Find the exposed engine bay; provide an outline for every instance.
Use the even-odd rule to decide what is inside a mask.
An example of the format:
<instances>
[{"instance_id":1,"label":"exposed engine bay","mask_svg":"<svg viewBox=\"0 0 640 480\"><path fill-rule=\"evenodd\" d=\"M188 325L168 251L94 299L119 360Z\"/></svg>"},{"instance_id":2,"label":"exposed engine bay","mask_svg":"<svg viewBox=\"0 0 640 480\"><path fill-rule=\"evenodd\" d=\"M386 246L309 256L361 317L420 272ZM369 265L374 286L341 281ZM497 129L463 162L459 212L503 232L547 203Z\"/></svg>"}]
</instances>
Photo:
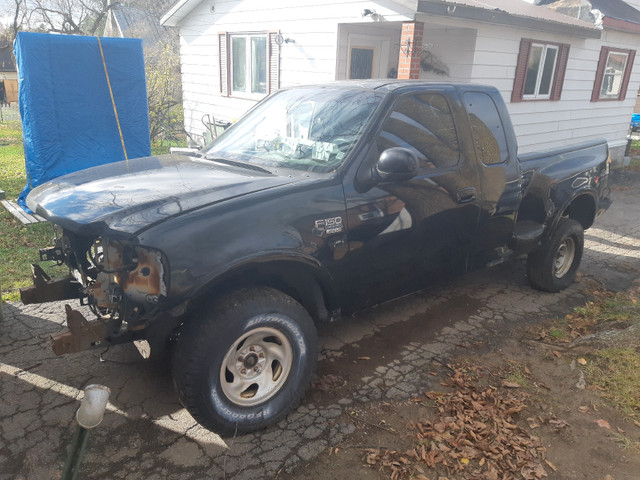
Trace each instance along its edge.
<instances>
[{"instance_id":1,"label":"exposed engine bay","mask_svg":"<svg viewBox=\"0 0 640 480\"><path fill-rule=\"evenodd\" d=\"M121 343L133 340L131 333L145 329L147 320L152 317L167 294L168 285L166 260L159 250L144 247L123 241L99 237L93 239L79 236L69 232L57 232L53 247L40 250L40 260L48 260L69 267L70 273L68 277L60 279L50 279L38 265L32 265L34 286L20 290L23 303L39 303L66 299L79 298L81 305L87 305L96 317L93 321L86 320L83 315L67 306L67 317L69 330L53 335L54 351L57 355L83 350L106 339L113 343Z\"/></svg>"}]
</instances>

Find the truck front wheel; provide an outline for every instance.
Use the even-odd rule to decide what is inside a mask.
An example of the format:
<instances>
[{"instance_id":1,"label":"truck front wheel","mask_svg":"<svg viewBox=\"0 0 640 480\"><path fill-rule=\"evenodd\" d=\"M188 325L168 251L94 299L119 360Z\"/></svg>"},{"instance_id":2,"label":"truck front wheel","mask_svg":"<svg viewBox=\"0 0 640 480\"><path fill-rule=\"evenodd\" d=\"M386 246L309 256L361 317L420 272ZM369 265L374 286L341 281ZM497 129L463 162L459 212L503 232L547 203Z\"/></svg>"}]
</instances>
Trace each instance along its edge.
<instances>
[{"instance_id":1,"label":"truck front wheel","mask_svg":"<svg viewBox=\"0 0 640 480\"><path fill-rule=\"evenodd\" d=\"M527 260L527 271L530 282L537 289L549 292L557 292L566 288L573 282L582 257L584 244L584 233L581 223L569 218L561 218L553 233L546 238L539 249L529 254Z\"/></svg>"},{"instance_id":2,"label":"truck front wheel","mask_svg":"<svg viewBox=\"0 0 640 480\"><path fill-rule=\"evenodd\" d=\"M202 318L192 318L179 334L173 360L173 379L181 402L199 423L212 431L225 435L254 431L271 425L282 419L299 401L310 381L317 360L317 336L314 324L306 310L295 300L279 291L271 288L255 288L237 291L224 297L204 313Z\"/></svg>"}]
</instances>

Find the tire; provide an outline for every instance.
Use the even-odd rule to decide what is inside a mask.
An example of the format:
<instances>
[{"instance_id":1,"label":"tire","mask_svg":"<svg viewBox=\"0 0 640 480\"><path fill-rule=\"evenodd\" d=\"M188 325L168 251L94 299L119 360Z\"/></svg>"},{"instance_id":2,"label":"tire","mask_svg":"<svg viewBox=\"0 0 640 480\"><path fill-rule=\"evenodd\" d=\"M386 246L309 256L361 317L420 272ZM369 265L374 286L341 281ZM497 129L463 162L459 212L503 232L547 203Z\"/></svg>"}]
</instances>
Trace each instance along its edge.
<instances>
[{"instance_id":1,"label":"tire","mask_svg":"<svg viewBox=\"0 0 640 480\"><path fill-rule=\"evenodd\" d=\"M276 423L297 405L309 383L317 361L317 334L312 320L307 311L295 300L275 289L265 287L240 290L227 295L215 303L213 307L202 312L202 318L191 318L179 333L172 363L174 384L183 405L202 426L223 436L255 431Z\"/></svg>"},{"instance_id":2,"label":"tire","mask_svg":"<svg viewBox=\"0 0 640 480\"><path fill-rule=\"evenodd\" d=\"M554 231L543 242L539 249L529 254L527 260L527 271L529 279L534 288L553 293L565 289L573 283L582 258L584 245L584 232L581 224L573 219L561 218Z\"/></svg>"}]
</instances>

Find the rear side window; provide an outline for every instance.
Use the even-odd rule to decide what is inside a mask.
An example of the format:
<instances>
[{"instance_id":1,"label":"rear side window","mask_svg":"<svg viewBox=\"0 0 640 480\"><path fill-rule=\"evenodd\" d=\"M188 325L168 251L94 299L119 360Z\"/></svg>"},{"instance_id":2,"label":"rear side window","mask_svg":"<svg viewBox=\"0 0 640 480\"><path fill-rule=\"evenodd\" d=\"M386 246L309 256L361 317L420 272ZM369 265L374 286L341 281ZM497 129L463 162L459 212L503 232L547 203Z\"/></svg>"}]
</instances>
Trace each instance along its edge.
<instances>
[{"instance_id":1,"label":"rear side window","mask_svg":"<svg viewBox=\"0 0 640 480\"><path fill-rule=\"evenodd\" d=\"M506 161L508 157L508 151L505 133L502 123L495 104L489 95L479 92L468 92L464 94L464 100L471 126L477 157L486 165L498 164Z\"/></svg>"},{"instance_id":2,"label":"rear side window","mask_svg":"<svg viewBox=\"0 0 640 480\"><path fill-rule=\"evenodd\" d=\"M420 161L421 169L429 170L454 166L458 163L460 157L458 139L451 110L444 96L437 94L425 94L410 95L399 98L396 102L392 112L385 122L377 139L377 145L380 152L392 147L403 147L412 150Z\"/></svg>"}]
</instances>

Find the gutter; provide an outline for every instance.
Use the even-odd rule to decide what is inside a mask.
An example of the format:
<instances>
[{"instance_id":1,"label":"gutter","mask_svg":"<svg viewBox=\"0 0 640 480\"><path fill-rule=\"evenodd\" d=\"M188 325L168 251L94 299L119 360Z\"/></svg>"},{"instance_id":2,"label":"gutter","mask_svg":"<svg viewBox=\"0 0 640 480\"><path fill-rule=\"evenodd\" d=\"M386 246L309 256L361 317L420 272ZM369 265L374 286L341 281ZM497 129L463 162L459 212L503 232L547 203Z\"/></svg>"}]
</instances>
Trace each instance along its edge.
<instances>
[{"instance_id":1,"label":"gutter","mask_svg":"<svg viewBox=\"0 0 640 480\"><path fill-rule=\"evenodd\" d=\"M541 31L584 38L601 38L601 31L595 27L591 28L557 22L526 16L513 15L503 10L497 9L492 10L460 4L430 0L419 0L417 13L427 14L445 17L476 21Z\"/></svg>"},{"instance_id":2,"label":"gutter","mask_svg":"<svg viewBox=\"0 0 640 480\"><path fill-rule=\"evenodd\" d=\"M160 20L161 26L170 27L178 26L179 22L185 17L197 6L203 1L201 0L180 0L175 4L164 14Z\"/></svg>"}]
</instances>

